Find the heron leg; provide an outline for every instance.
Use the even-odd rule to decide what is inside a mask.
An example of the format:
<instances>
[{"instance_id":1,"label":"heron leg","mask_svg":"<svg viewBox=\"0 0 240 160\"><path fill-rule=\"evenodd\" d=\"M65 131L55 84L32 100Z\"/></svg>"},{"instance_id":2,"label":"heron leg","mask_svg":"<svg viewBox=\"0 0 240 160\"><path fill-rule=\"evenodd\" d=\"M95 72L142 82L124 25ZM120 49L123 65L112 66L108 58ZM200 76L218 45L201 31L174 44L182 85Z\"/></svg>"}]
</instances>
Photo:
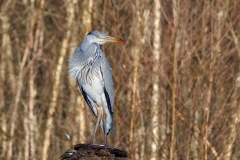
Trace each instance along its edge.
<instances>
[{"instance_id":1,"label":"heron leg","mask_svg":"<svg viewBox=\"0 0 240 160\"><path fill-rule=\"evenodd\" d=\"M104 126L105 131L104 132L104 136L105 148L108 148L107 136L107 132L106 127L107 129L106 124L106 112L103 101L102 102L102 106L104 111L103 112Z\"/></svg>"},{"instance_id":2,"label":"heron leg","mask_svg":"<svg viewBox=\"0 0 240 160\"><path fill-rule=\"evenodd\" d=\"M99 124L100 120L102 116L102 113L98 106L95 104L97 111L97 121L94 128L91 138L89 144L92 145L93 145L93 142L97 128Z\"/></svg>"}]
</instances>

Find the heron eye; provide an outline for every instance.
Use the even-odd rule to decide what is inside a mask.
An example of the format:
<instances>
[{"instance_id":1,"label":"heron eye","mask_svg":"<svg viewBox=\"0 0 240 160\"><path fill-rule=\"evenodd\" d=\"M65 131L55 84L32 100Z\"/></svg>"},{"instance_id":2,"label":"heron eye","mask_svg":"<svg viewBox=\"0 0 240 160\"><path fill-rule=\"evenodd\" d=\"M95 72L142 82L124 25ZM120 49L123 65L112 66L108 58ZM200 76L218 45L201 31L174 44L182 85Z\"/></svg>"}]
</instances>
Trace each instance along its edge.
<instances>
[{"instance_id":1,"label":"heron eye","mask_svg":"<svg viewBox=\"0 0 240 160\"><path fill-rule=\"evenodd\" d=\"M95 36L98 38L103 38L103 36L98 34Z\"/></svg>"}]
</instances>

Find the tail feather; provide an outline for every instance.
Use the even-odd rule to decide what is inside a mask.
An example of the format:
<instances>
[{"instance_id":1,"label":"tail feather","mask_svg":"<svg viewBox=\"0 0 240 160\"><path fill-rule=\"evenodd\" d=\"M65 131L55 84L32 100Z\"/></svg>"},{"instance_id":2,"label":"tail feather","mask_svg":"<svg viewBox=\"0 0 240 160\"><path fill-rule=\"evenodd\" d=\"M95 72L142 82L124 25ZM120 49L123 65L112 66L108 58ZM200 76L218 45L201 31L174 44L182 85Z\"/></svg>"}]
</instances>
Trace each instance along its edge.
<instances>
[{"instance_id":1,"label":"tail feather","mask_svg":"<svg viewBox=\"0 0 240 160\"><path fill-rule=\"evenodd\" d=\"M114 127L113 123L111 123L111 127L107 132L108 137L110 135L114 132ZM103 119L100 120L100 125L103 132L105 135L105 125L103 124L105 124Z\"/></svg>"}]
</instances>

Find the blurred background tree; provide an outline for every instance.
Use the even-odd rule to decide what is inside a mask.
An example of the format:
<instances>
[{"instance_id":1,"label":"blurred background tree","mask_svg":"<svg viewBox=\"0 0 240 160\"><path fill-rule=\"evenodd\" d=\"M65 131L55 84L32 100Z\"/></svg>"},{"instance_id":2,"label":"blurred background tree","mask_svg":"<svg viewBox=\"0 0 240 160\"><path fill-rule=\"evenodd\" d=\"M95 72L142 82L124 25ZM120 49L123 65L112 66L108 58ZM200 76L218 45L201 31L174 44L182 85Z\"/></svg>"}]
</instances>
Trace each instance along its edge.
<instances>
[{"instance_id":1,"label":"blurred background tree","mask_svg":"<svg viewBox=\"0 0 240 160\"><path fill-rule=\"evenodd\" d=\"M208 0L204 1L176 0L163 1L153 0L148 1L128 0L101 0L97 1L89 0L68 0L64 1L44 0L2 0L1 4L0 19L0 41L1 45L0 66L0 158L8 160L16 159L18 160L59 159L60 155L75 144L88 142L95 122L95 118L87 107L80 93L75 80L68 75L68 60L72 55L76 47L80 45L84 36L92 30L101 30L109 35L125 39L131 43L127 46L123 45L109 44L102 46L112 68L115 92L115 133L109 137L109 145L116 148L127 150L132 159L191 159L195 160L206 159L213 159L236 160L240 159L240 136L239 132L240 110L240 30L240 0ZM99 128L95 143L103 143L103 135Z\"/></svg>"}]
</instances>

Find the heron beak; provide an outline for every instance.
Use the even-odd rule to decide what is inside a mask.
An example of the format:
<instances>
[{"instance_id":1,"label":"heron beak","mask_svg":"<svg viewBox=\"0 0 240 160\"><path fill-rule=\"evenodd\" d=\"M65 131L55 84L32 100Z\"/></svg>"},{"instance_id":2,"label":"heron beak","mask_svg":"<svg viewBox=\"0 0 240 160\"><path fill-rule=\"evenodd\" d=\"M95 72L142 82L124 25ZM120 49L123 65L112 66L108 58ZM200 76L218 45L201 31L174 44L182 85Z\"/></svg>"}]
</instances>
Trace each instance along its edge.
<instances>
[{"instance_id":1,"label":"heron beak","mask_svg":"<svg viewBox=\"0 0 240 160\"><path fill-rule=\"evenodd\" d=\"M103 38L105 41L110 42L124 43L129 44L129 42L125 40L117 38L111 37L110 36L108 37Z\"/></svg>"}]
</instances>

